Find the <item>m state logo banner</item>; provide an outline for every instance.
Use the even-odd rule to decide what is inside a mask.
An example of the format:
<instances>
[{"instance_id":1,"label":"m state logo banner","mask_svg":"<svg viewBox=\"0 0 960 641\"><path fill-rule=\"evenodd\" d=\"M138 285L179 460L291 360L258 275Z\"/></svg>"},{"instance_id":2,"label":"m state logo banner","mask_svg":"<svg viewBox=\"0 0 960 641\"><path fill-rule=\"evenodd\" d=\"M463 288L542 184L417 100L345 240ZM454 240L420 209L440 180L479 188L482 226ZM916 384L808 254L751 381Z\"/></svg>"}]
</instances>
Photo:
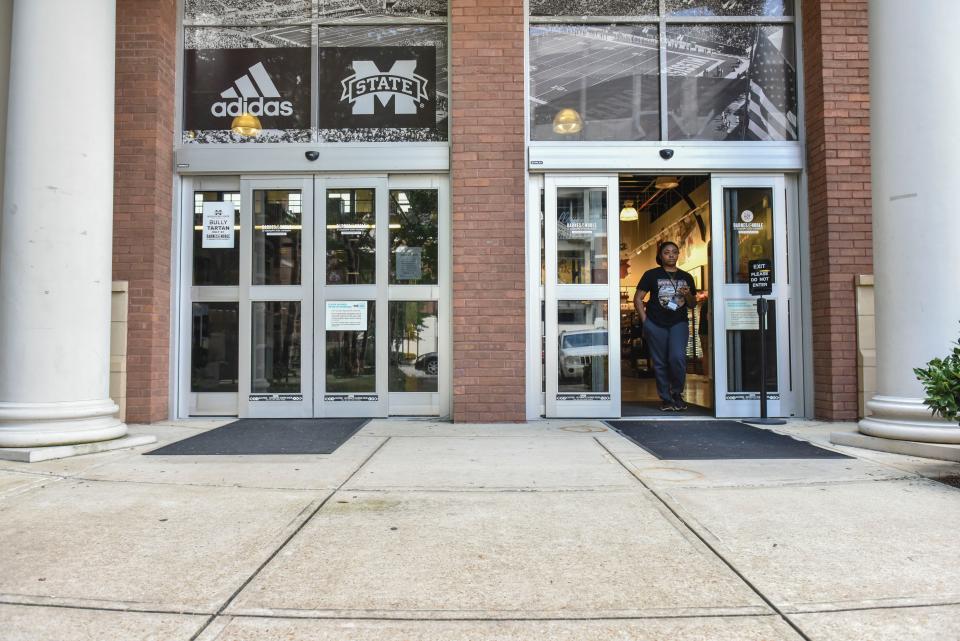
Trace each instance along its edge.
<instances>
[{"instance_id":1,"label":"m state logo banner","mask_svg":"<svg viewBox=\"0 0 960 641\"><path fill-rule=\"evenodd\" d=\"M275 48L271 49L220 49L186 50L184 62L185 79L184 114L184 130L229 130L233 119L243 113L249 113L259 118L264 129L309 129L311 91L310 48Z\"/></svg>"},{"instance_id":2,"label":"m state logo banner","mask_svg":"<svg viewBox=\"0 0 960 641\"><path fill-rule=\"evenodd\" d=\"M319 129L400 128L436 128L436 51L433 47L404 47L332 47L319 49L320 64Z\"/></svg>"}]
</instances>

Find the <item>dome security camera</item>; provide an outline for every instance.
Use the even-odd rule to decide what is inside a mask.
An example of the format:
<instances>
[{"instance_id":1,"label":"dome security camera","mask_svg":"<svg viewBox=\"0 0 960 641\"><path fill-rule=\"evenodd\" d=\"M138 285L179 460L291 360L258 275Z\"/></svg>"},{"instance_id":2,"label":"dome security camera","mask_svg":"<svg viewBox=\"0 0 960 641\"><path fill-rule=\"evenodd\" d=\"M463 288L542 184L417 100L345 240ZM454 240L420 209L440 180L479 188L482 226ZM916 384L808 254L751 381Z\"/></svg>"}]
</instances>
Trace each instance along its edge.
<instances>
[{"instance_id":1,"label":"dome security camera","mask_svg":"<svg viewBox=\"0 0 960 641\"><path fill-rule=\"evenodd\" d=\"M664 160L670 160L674 155L674 149L661 149L659 152L660 157Z\"/></svg>"},{"instance_id":2,"label":"dome security camera","mask_svg":"<svg viewBox=\"0 0 960 641\"><path fill-rule=\"evenodd\" d=\"M314 150L310 150L305 152L305 156L307 160L312 161L316 161L319 157L319 152Z\"/></svg>"}]
</instances>

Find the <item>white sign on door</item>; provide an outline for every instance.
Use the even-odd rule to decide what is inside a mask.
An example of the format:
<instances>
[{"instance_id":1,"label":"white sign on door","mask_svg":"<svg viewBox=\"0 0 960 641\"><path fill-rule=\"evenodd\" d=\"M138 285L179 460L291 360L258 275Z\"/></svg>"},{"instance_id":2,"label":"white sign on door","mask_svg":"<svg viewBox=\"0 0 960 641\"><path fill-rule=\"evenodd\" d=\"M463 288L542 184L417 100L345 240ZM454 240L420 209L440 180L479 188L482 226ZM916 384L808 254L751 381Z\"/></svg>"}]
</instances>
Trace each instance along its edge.
<instances>
[{"instance_id":1,"label":"white sign on door","mask_svg":"<svg viewBox=\"0 0 960 641\"><path fill-rule=\"evenodd\" d=\"M235 220L235 212L233 203L227 202L203 202L202 248L226 248L231 249L235 247L235 234L234 230Z\"/></svg>"},{"instance_id":2,"label":"white sign on door","mask_svg":"<svg viewBox=\"0 0 960 641\"><path fill-rule=\"evenodd\" d=\"M326 331L367 331L367 301L326 301Z\"/></svg>"},{"instance_id":3,"label":"white sign on door","mask_svg":"<svg viewBox=\"0 0 960 641\"><path fill-rule=\"evenodd\" d=\"M759 330L759 318L756 300L752 299L746 300L725 300L725 326L726 330Z\"/></svg>"}]
</instances>

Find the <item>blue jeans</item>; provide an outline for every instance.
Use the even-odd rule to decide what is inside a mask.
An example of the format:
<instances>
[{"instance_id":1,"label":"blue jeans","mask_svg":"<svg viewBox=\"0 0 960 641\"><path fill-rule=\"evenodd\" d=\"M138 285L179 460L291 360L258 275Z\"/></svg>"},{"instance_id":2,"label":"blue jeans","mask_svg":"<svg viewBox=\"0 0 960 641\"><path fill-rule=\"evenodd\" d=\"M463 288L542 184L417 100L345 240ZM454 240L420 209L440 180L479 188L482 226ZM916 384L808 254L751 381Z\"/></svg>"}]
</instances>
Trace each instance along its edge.
<instances>
[{"instance_id":1,"label":"blue jeans","mask_svg":"<svg viewBox=\"0 0 960 641\"><path fill-rule=\"evenodd\" d=\"M673 402L681 397L685 385L686 363L686 351L689 335L688 323L677 323L668 328L660 327L648 319L642 329L647 342L649 352L652 359L658 394L664 402Z\"/></svg>"}]
</instances>

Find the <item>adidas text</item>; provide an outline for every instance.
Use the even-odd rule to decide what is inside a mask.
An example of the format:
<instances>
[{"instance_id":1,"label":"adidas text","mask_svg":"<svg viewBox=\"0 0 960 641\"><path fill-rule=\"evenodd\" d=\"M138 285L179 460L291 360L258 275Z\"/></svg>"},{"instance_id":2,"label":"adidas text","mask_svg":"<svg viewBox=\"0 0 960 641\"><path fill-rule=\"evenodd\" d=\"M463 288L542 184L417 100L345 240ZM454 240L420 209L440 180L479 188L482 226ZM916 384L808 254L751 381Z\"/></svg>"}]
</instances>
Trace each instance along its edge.
<instances>
[{"instance_id":1,"label":"adidas text","mask_svg":"<svg viewBox=\"0 0 960 641\"><path fill-rule=\"evenodd\" d=\"M211 113L217 117L224 117L228 116L235 117L247 112L254 116L289 116L293 114L293 103L288 101L258 99L241 99L233 101L223 101L215 102L211 108Z\"/></svg>"}]
</instances>

